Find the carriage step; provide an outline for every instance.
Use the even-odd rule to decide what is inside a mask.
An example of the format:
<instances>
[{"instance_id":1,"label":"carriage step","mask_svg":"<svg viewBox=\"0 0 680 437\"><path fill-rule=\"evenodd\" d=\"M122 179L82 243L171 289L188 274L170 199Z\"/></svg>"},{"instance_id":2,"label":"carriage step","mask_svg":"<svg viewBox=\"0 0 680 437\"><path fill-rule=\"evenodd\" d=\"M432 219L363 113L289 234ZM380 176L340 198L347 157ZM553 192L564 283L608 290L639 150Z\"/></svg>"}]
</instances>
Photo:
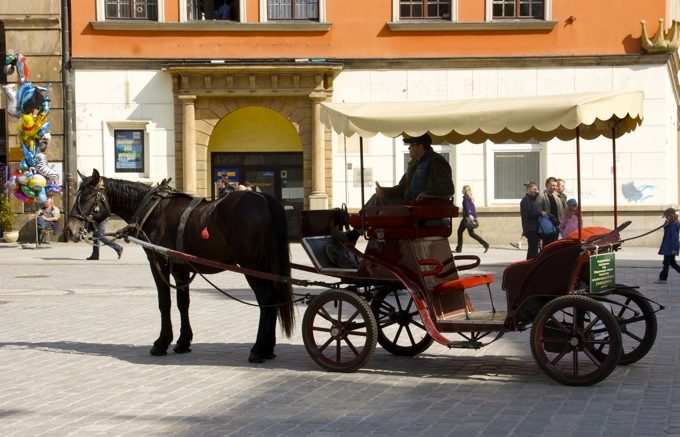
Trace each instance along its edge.
<instances>
[{"instance_id":1,"label":"carriage step","mask_svg":"<svg viewBox=\"0 0 680 437\"><path fill-rule=\"evenodd\" d=\"M485 345L481 342L477 341L452 341L446 345L450 348L473 349L478 349L484 346Z\"/></svg>"}]
</instances>

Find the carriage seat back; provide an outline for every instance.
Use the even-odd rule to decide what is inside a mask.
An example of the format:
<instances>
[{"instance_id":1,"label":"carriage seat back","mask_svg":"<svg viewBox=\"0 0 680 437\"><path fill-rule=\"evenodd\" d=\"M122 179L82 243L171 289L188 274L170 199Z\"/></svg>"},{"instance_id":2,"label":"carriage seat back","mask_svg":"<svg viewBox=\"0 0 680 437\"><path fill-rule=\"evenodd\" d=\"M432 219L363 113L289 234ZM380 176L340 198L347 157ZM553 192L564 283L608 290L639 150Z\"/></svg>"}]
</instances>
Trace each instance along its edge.
<instances>
[{"instance_id":1,"label":"carriage seat back","mask_svg":"<svg viewBox=\"0 0 680 437\"><path fill-rule=\"evenodd\" d=\"M580 254L580 247L577 241L569 239L562 239L549 244L543 248L535 258L510 264L503 272L502 289L507 292L508 304L509 311L513 302L520 296L522 301L525 293L532 293L538 295L561 295L569 292L571 287Z\"/></svg>"},{"instance_id":2,"label":"carriage seat back","mask_svg":"<svg viewBox=\"0 0 680 437\"><path fill-rule=\"evenodd\" d=\"M438 236L448 237L451 233L451 217L458 217L458 207L452 204L450 199L439 200L414 201L404 205L371 206L365 208L362 214L350 214L350 225L357 229L364 229L367 238L408 239Z\"/></svg>"}]
</instances>

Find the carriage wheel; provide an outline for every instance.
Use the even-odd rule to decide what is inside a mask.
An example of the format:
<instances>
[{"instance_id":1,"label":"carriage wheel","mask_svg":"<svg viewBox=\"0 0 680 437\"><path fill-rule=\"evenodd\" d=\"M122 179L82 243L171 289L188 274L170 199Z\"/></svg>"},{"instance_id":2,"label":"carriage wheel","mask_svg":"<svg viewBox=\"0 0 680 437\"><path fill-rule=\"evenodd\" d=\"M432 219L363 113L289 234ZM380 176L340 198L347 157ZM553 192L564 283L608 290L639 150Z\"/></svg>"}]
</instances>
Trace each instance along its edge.
<instances>
[{"instance_id":1,"label":"carriage wheel","mask_svg":"<svg viewBox=\"0 0 680 437\"><path fill-rule=\"evenodd\" d=\"M554 298L540 310L536 317L531 330L531 348L535 361L544 373L554 380L565 385L576 386L586 386L595 384L605 379L615 368L621 355L622 347L621 333L616 318L604 305L586 296L570 296ZM595 348L599 349L599 353L593 353Z\"/></svg>"},{"instance_id":2,"label":"carriage wheel","mask_svg":"<svg viewBox=\"0 0 680 437\"><path fill-rule=\"evenodd\" d=\"M325 370L337 372L353 372L364 366L372 356L376 346L377 326L375 318L368 304L360 297L350 292L339 290L328 290L314 298L305 312L303 319L303 340L310 357Z\"/></svg>"},{"instance_id":3,"label":"carriage wheel","mask_svg":"<svg viewBox=\"0 0 680 437\"><path fill-rule=\"evenodd\" d=\"M628 365L640 360L651 350L656 338L658 325L655 311L650 303L639 291L632 289L616 288L611 295L599 296L592 296L595 300L600 300L614 315L618 322L622 335L622 342L623 351L619 361L619 365ZM599 347L595 350L599 351Z\"/></svg>"},{"instance_id":4,"label":"carriage wheel","mask_svg":"<svg viewBox=\"0 0 680 437\"><path fill-rule=\"evenodd\" d=\"M372 309L377 320L378 330L378 343L386 350L394 355L401 356L415 356L427 350L434 341L427 332L412 297L408 291L385 286L377 293L372 302Z\"/></svg>"}]
</instances>

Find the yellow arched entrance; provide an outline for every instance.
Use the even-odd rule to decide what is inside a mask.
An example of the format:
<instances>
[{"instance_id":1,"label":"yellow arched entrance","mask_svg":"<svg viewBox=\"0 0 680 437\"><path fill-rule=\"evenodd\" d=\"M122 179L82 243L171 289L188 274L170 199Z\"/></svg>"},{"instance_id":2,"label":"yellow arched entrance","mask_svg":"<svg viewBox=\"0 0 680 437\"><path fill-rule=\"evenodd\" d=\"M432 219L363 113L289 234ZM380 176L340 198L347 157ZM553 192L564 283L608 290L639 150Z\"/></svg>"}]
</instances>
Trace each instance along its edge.
<instances>
[{"instance_id":1,"label":"yellow arched entrance","mask_svg":"<svg viewBox=\"0 0 680 437\"><path fill-rule=\"evenodd\" d=\"M257 106L251 106L238 109L230 113L217 123L210 137L208 147L208 153L222 152L303 152L302 142L296 128L281 114L271 109Z\"/></svg>"}]
</instances>

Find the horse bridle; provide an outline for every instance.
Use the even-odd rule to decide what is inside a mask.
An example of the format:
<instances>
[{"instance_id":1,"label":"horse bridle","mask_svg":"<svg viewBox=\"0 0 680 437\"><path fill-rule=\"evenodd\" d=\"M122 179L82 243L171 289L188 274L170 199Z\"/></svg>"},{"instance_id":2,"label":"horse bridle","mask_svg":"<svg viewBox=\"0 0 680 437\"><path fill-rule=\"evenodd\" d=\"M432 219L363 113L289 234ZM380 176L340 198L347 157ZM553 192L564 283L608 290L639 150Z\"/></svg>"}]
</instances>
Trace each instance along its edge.
<instances>
[{"instance_id":1,"label":"horse bridle","mask_svg":"<svg viewBox=\"0 0 680 437\"><path fill-rule=\"evenodd\" d=\"M79 190L75 200L75 212L71 212L69 216L77 219L86 223L85 230L80 231L79 240L86 240L86 230L91 227L92 231L96 232L98 223L94 219L94 214L98 214L103 208L107 211L105 217L109 217L111 214L111 209L106 195L104 194L105 190L103 178L101 178L95 188L96 190L94 202L92 202L87 212L82 211L80 202L84 190Z\"/></svg>"}]
</instances>

